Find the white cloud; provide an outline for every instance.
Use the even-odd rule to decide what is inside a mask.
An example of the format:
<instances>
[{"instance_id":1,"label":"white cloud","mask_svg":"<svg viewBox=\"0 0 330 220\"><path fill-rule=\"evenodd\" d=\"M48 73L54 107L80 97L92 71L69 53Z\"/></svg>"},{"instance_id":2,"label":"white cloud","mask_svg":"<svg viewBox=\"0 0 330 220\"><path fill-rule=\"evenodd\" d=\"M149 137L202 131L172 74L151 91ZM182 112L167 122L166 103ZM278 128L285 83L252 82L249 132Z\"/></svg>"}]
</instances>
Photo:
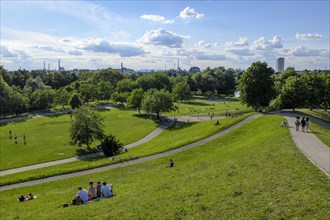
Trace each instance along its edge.
<instances>
[{"instance_id":1,"label":"white cloud","mask_svg":"<svg viewBox=\"0 0 330 220\"><path fill-rule=\"evenodd\" d=\"M16 57L18 56L17 53L16 53L13 51L9 50L6 46L2 45L0 46L1 50L1 56L4 57Z\"/></svg>"},{"instance_id":2,"label":"white cloud","mask_svg":"<svg viewBox=\"0 0 330 220\"><path fill-rule=\"evenodd\" d=\"M252 56L255 54L249 49L225 49L225 51L236 55L243 56Z\"/></svg>"},{"instance_id":3,"label":"white cloud","mask_svg":"<svg viewBox=\"0 0 330 220\"><path fill-rule=\"evenodd\" d=\"M193 8L187 7L181 11L179 15L180 18L185 19L200 19L204 17L204 14L203 13L199 13L194 10Z\"/></svg>"},{"instance_id":4,"label":"white cloud","mask_svg":"<svg viewBox=\"0 0 330 220\"><path fill-rule=\"evenodd\" d=\"M140 19L153 21L155 22L159 22L165 24L170 24L174 23L174 20L168 20L164 17L159 15L143 15L139 17L141 18Z\"/></svg>"},{"instance_id":5,"label":"white cloud","mask_svg":"<svg viewBox=\"0 0 330 220\"><path fill-rule=\"evenodd\" d=\"M49 45L35 45L31 47L34 48L41 49L43 50L56 52L60 52L64 53L65 52L63 48L53 46Z\"/></svg>"},{"instance_id":6,"label":"white cloud","mask_svg":"<svg viewBox=\"0 0 330 220\"><path fill-rule=\"evenodd\" d=\"M309 33L305 34L302 34L296 33L296 39L308 41L311 40L318 40L322 38L323 36L317 33L313 34Z\"/></svg>"},{"instance_id":7,"label":"white cloud","mask_svg":"<svg viewBox=\"0 0 330 220\"><path fill-rule=\"evenodd\" d=\"M19 58L20 60L29 58L30 57L25 51L19 50L12 50L7 47L8 46L0 45L1 56L5 58Z\"/></svg>"},{"instance_id":8,"label":"white cloud","mask_svg":"<svg viewBox=\"0 0 330 220\"><path fill-rule=\"evenodd\" d=\"M189 38L186 36L178 35L178 34L162 29L158 29L156 30L152 30L146 31L146 33L138 41L142 43L147 44L159 46L166 46L172 48L178 48L182 47L185 38Z\"/></svg>"},{"instance_id":9,"label":"white cloud","mask_svg":"<svg viewBox=\"0 0 330 220\"><path fill-rule=\"evenodd\" d=\"M202 41L199 41L196 45L200 47L207 48L211 48L212 44L210 43L206 43L204 40L200 40Z\"/></svg>"},{"instance_id":10,"label":"white cloud","mask_svg":"<svg viewBox=\"0 0 330 220\"><path fill-rule=\"evenodd\" d=\"M224 55L220 54L209 54L201 52L195 52L197 53L193 53L192 56L199 60L225 60L229 59Z\"/></svg>"},{"instance_id":11,"label":"white cloud","mask_svg":"<svg viewBox=\"0 0 330 220\"><path fill-rule=\"evenodd\" d=\"M144 50L141 48L131 44L127 43L110 43L107 41L102 39L98 39L92 38L94 39L90 39L79 41L77 45L76 44L76 48L96 52L101 52L113 54L118 54L122 57L126 57L137 56L145 54Z\"/></svg>"},{"instance_id":12,"label":"white cloud","mask_svg":"<svg viewBox=\"0 0 330 220\"><path fill-rule=\"evenodd\" d=\"M225 46L245 46L249 45L249 43L247 37L241 37L240 36L239 41L235 42L235 41L226 42Z\"/></svg>"},{"instance_id":13,"label":"white cloud","mask_svg":"<svg viewBox=\"0 0 330 220\"><path fill-rule=\"evenodd\" d=\"M293 56L299 57L312 56L318 56L327 55L327 51L326 50L318 49L309 49L303 46L297 46L297 47L287 50L287 54Z\"/></svg>"},{"instance_id":14,"label":"white cloud","mask_svg":"<svg viewBox=\"0 0 330 220\"><path fill-rule=\"evenodd\" d=\"M259 50L269 50L277 48L281 48L283 47L282 40L279 36L274 36L271 40L267 41L264 37L260 37L258 40L254 41L251 47L252 49Z\"/></svg>"},{"instance_id":15,"label":"white cloud","mask_svg":"<svg viewBox=\"0 0 330 220\"><path fill-rule=\"evenodd\" d=\"M75 56L80 56L84 54L80 51L76 50L72 50L67 52L69 53L67 54Z\"/></svg>"}]
</instances>

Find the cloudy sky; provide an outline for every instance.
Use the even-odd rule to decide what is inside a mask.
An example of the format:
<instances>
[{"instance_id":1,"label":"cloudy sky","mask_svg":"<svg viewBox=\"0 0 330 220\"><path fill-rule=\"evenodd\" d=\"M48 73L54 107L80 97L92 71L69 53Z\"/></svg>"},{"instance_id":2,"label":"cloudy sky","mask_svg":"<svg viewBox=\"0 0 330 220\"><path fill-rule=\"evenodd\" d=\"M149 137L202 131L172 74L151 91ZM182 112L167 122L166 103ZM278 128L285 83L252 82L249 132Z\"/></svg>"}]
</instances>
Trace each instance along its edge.
<instances>
[{"instance_id":1,"label":"cloudy sky","mask_svg":"<svg viewBox=\"0 0 330 220\"><path fill-rule=\"evenodd\" d=\"M42 69L45 60L47 69L49 62L51 70L57 68L57 61L61 58L61 65L66 69L86 69L119 68L122 61L126 68L139 69L168 69L176 67L179 59L181 68L188 69L192 66L197 66L201 68L224 66L228 68L239 68L246 69L253 61L266 61L271 67L275 68L275 59L279 57L285 57L285 67L292 66L298 70L309 69L330 69L329 46L329 35L330 5L329 0L317 1L219 1L105 1L17 1L1 0L1 63L6 69L13 70L20 68L30 69Z\"/></svg>"}]
</instances>

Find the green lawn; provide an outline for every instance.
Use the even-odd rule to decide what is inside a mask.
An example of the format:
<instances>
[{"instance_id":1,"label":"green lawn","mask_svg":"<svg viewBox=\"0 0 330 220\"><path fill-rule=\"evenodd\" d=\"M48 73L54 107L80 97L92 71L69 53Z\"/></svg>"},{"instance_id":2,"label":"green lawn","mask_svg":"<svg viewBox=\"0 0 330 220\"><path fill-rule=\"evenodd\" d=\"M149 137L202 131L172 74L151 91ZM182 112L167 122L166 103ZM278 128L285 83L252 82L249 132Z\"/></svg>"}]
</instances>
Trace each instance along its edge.
<instances>
[{"instance_id":1,"label":"green lawn","mask_svg":"<svg viewBox=\"0 0 330 220\"><path fill-rule=\"evenodd\" d=\"M315 122L310 122L309 130L311 130L323 143L329 147L330 147L330 130L319 124Z\"/></svg>"},{"instance_id":2,"label":"green lawn","mask_svg":"<svg viewBox=\"0 0 330 220\"><path fill-rule=\"evenodd\" d=\"M295 111L300 112L313 116L329 123L330 123L330 111L325 111L322 109L311 110L307 109L298 109Z\"/></svg>"},{"instance_id":3,"label":"green lawn","mask_svg":"<svg viewBox=\"0 0 330 220\"><path fill-rule=\"evenodd\" d=\"M69 115L59 115L61 116L46 117L42 117L30 119L24 121L8 123L0 126L0 136L1 142L0 151L0 170L4 170L33 164L68 158L76 155L77 146L69 146L69 131L71 120ZM134 116L135 111L113 109L111 110L103 110L99 112L104 118L105 132L108 134L113 133L122 143L127 144L131 143L140 139L152 131L158 126L154 121ZM13 135L17 134L18 140L18 144L15 144L14 137L10 141L9 136L10 129ZM26 134L26 146L23 142L23 135ZM97 144L96 141L93 145Z\"/></svg>"},{"instance_id":4,"label":"green lawn","mask_svg":"<svg viewBox=\"0 0 330 220\"><path fill-rule=\"evenodd\" d=\"M215 121L207 121L195 123L189 123L179 122L174 124L169 128L153 139L146 143L130 149L127 153L116 156L118 158L122 158L122 160L129 160L137 157L141 157L166 151L177 148L212 135L227 128L252 115L252 113L248 113L236 118L228 118L220 120L220 125L216 126L214 124ZM31 180L39 179L51 176L83 170L90 169L115 163L120 161L111 161L107 158L94 158L92 159L84 160L43 168L8 175L0 177L0 185L4 185Z\"/></svg>"},{"instance_id":5,"label":"green lawn","mask_svg":"<svg viewBox=\"0 0 330 220\"><path fill-rule=\"evenodd\" d=\"M243 113L252 111L252 109L248 108L237 100L226 101L212 100L200 98L195 98L186 102L179 103L175 103L175 104L178 108L178 110L165 114L168 115L174 116L179 115L204 115L204 116L214 112L217 115L225 115L226 109L229 113L230 112L233 114Z\"/></svg>"},{"instance_id":6,"label":"green lawn","mask_svg":"<svg viewBox=\"0 0 330 220\"><path fill-rule=\"evenodd\" d=\"M0 219L139 219L287 219L327 219L330 214L330 188L329 179L311 163L295 146L288 130L278 127L282 120L280 116L267 115L257 119L250 123L214 141L191 150L184 151L173 156L109 171L17 189L0 192ZM81 206L64 208L61 205L70 201L75 194L77 186L87 187L89 180L100 180L111 182L114 186L115 197L108 199L104 199ZM37 199L19 204L16 200L21 194L26 194L31 192L38 195ZM175 163L175 168L164 168L171 157Z\"/></svg>"}]
</instances>

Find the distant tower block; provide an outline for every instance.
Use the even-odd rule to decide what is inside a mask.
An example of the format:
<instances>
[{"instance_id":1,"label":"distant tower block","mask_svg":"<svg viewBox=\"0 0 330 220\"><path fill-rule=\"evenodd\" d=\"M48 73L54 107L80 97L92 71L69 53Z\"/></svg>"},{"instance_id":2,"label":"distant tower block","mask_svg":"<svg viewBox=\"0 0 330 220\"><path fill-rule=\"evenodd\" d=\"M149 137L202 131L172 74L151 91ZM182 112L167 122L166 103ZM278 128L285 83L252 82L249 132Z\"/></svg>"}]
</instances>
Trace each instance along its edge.
<instances>
[{"instance_id":1,"label":"distant tower block","mask_svg":"<svg viewBox=\"0 0 330 220\"><path fill-rule=\"evenodd\" d=\"M121 61L121 73L123 73L123 70L124 66L123 68L123 63Z\"/></svg>"},{"instance_id":2,"label":"distant tower block","mask_svg":"<svg viewBox=\"0 0 330 220\"><path fill-rule=\"evenodd\" d=\"M61 59L59 59L58 62L58 71L61 71L61 68L60 63Z\"/></svg>"},{"instance_id":3,"label":"distant tower block","mask_svg":"<svg viewBox=\"0 0 330 220\"><path fill-rule=\"evenodd\" d=\"M43 70L46 70L46 66L44 65L46 65L45 62L45 60L43 64L44 64L43 66Z\"/></svg>"},{"instance_id":4,"label":"distant tower block","mask_svg":"<svg viewBox=\"0 0 330 220\"><path fill-rule=\"evenodd\" d=\"M281 58L277 58L276 61L276 71L279 72L283 72L284 70L284 58L280 57Z\"/></svg>"}]
</instances>

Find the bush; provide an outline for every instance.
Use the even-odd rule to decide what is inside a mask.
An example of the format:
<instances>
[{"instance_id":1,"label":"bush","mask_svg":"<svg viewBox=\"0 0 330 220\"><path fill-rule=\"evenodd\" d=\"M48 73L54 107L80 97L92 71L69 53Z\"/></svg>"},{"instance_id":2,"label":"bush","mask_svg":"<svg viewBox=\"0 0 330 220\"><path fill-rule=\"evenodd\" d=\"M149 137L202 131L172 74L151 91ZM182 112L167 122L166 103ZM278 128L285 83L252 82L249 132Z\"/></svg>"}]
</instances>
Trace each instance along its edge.
<instances>
[{"instance_id":1,"label":"bush","mask_svg":"<svg viewBox=\"0 0 330 220\"><path fill-rule=\"evenodd\" d=\"M106 136L101 143L101 149L102 149L106 157L113 156L119 154L123 151L123 144L119 142L120 141L116 139L114 135L108 135L110 136Z\"/></svg>"}]
</instances>

